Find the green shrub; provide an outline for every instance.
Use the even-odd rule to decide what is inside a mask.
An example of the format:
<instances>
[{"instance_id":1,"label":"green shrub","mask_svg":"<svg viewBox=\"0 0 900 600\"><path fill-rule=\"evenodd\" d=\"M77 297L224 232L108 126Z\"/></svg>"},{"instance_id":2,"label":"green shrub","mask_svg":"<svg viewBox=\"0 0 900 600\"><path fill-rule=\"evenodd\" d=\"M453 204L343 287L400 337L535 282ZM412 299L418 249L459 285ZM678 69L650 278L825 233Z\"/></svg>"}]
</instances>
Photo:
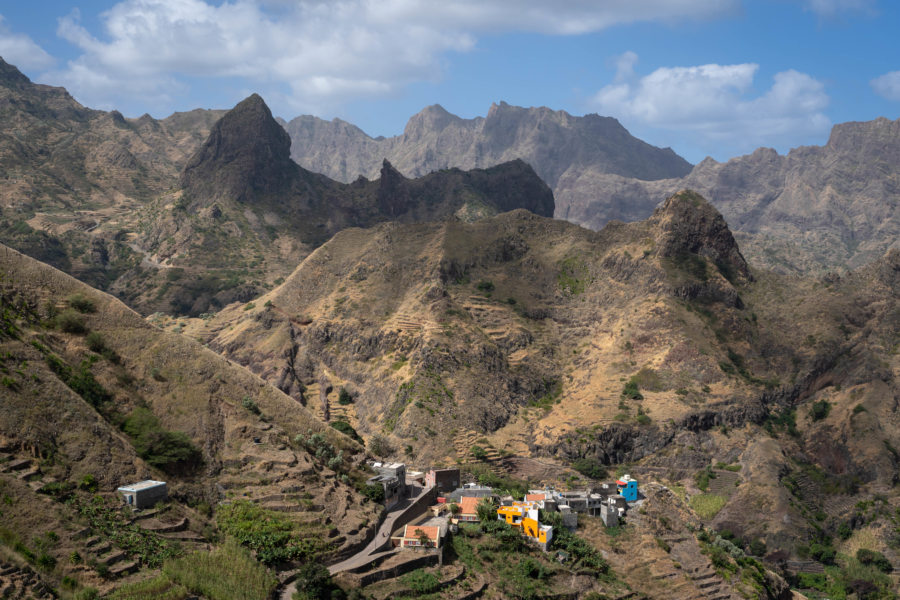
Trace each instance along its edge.
<instances>
[{"instance_id":1,"label":"green shrub","mask_svg":"<svg viewBox=\"0 0 900 600\"><path fill-rule=\"evenodd\" d=\"M494 284L488 280L484 280L477 282L476 287L479 291L486 292L492 292L495 288Z\"/></svg>"},{"instance_id":2,"label":"green shrub","mask_svg":"<svg viewBox=\"0 0 900 600\"><path fill-rule=\"evenodd\" d=\"M642 400L644 396L640 393L638 381L633 377L625 384L621 395L625 398L636 400Z\"/></svg>"},{"instance_id":3,"label":"green shrub","mask_svg":"<svg viewBox=\"0 0 900 600\"><path fill-rule=\"evenodd\" d=\"M383 486L379 484L368 484L363 488L362 492L365 497L376 503L380 503L384 501L385 495Z\"/></svg>"},{"instance_id":4,"label":"green shrub","mask_svg":"<svg viewBox=\"0 0 900 600\"><path fill-rule=\"evenodd\" d=\"M353 399L350 393L343 387L341 387L339 393L338 400L338 404L343 405L348 405L353 403Z\"/></svg>"},{"instance_id":5,"label":"green shrub","mask_svg":"<svg viewBox=\"0 0 900 600\"><path fill-rule=\"evenodd\" d=\"M56 481L44 484L38 491L43 494L50 496L60 501L64 501L70 497L74 488L73 483Z\"/></svg>"},{"instance_id":6,"label":"green shrub","mask_svg":"<svg viewBox=\"0 0 900 600\"><path fill-rule=\"evenodd\" d=\"M92 474L85 474L82 478L78 485L79 489L87 491L92 493L96 492L99 488L99 483L96 479Z\"/></svg>"},{"instance_id":7,"label":"green shrub","mask_svg":"<svg viewBox=\"0 0 900 600\"><path fill-rule=\"evenodd\" d=\"M296 583L296 591L291 600L317 600L331 598L333 589L335 588L328 570L324 565L310 562L302 566L297 574Z\"/></svg>"},{"instance_id":8,"label":"green shrub","mask_svg":"<svg viewBox=\"0 0 900 600\"><path fill-rule=\"evenodd\" d=\"M364 441L357 432L348 422L341 420L337 420L330 423L331 427L350 437L362 445L364 445Z\"/></svg>"},{"instance_id":9,"label":"green shrub","mask_svg":"<svg viewBox=\"0 0 900 600\"><path fill-rule=\"evenodd\" d=\"M202 454L187 435L181 432L166 431L161 425L158 419L149 409L142 407L137 407L123 423L123 430L130 437L138 455L150 464L168 472L180 472L189 471L199 466L202 461Z\"/></svg>"},{"instance_id":10,"label":"green shrub","mask_svg":"<svg viewBox=\"0 0 900 600\"><path fill-rule=\"evenodd\" d=\"M572 462L572 468L587 477L598 480L607 477L607 471L599 462L583 458L579 458Z\"/></svg>"},{"instance_id":11,"label":"green shrub","mask_svg":"<svg viewBox=\"0 0 900 600\"><path fill-rule=\"evenodd\" d=\"M765 542L758 538L754 538L750 543L748 547L749 553L755 556L763 556L767 553L767 548Z\"/></svg>"},{"instance_id":12,"label":"green shrub","mask_svg":"<svg viewBox=\"0 0 900 600\"><path fill-rule=\"evenodd\" d=\"M893 569L891 564L881 552L865 549L859 549L856 554L856 558L862 565L870 565L885 573L890 573Z\"/></svg>"},{"instance_id":13,"label":"green shrub","mask_svg":"<svg viewBox=\"0 0 900 600\"><path fill-rule=\"evenodd\" d=\"M810 416L814 422L825 419L829 415L831 408L831 404L825 400L821 400L814 403L813 404L810 410Z\"/></svg>"},{"instance_id":14,"label":"green shrub","mask_svg":"<svg viewBox=\"0 0 900 600\"><path fill-rule=\"evenodd\" d=\"M710 479L715 479L716 475L709 466L705 469L698 472L695 476L695 482L698 488L702 491L706 491L708 488Z\"/></svg>"},{"instance_id":15,"label":"green shrub","mask_svg":"<svg viewBox=\"0 0 900 600\"><path fill-rule=\"evenodd\" d=\"M87 329L83 316L74 310L68 309L58 314L55 319L55 326L60 330L66 333L79 334L85 333Z\"/></svg>"},{"instance_id":16,"label":"green shrub","mask_svg":"<svg viewBox=\"0 0 900 600\"><path fill-rule=\"evenodd\" d=\"M39 568L43 570L51 570L55 567L57 562L55 557L43 551L36 559L36 563Z\"/></svg>"},{"instance_id":17,"label":"green shrub","mask_svg":"<svg viewBox=\"0 0 900 600\"><path fill-rule=\"evenodd\" d=\"M401 577L402 583L414 592L418 594L428 594L436 592L440 587L440 580L432 573L427 572L422 569L417 569Z\"/></svg>"},{"instance_id":18,"label":"green shrub","mask_svg":"<svg viewBox=\"0 0 900 600\"><path fill-rule=\"evenodd\" d=\"M80 293L78 293L71 296L66 300L69 306L81 313L92 313L96 312L96 307L94 301Z\"/></svg>"},{"instance_id":19,"label":"green shrub","mask_svg":"<svg viewBox=\"0 0 900 600\"><path fill-rule=\"evenodd\" d=\"M107 348L104 337L98 332L91 332L86 336L85 341L88 348L93 352L100 353Z\"/></svg>"},{"instance_id":20,"label":"green shrub","mask_svg":"<svg viewBox=\"0 0 900 600\"><path fill-rule=\"evenodd\" d=\"M242 404L243 408L256 415L260 415L261 413L260 409L257 403L253 399L246 395L242 400Z\"/></svg>"},{"instance_id":21,"label":"green shrub","mask_svg":"<svg viewBox=\"0 0 900 600\"><path fill-rule=\"evenodd\" d=\"M470 450L470 452L475 459L479 461L483 461L487 459L487 454L485 449L478 445L473 445Z\"/></svg>"}]
</instances>

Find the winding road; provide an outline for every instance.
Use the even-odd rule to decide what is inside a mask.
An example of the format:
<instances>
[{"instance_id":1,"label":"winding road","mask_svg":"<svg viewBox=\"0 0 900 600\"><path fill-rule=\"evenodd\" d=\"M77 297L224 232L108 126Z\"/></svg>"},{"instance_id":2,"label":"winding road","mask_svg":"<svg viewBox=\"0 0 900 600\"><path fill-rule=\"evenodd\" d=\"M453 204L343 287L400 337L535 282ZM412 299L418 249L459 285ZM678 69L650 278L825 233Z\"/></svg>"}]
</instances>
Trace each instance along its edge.
<instances>
[{"instance_id":1,"label":"winding road","mask_svg":"<svg viewBox=\"0 0 900 600\"><path fill-rule=\"evenodd\" d=\"M331 575L363 566L382 555L392 553L393 550L379 552L384 546L389 544L391 534L398 519L406 513L420 496L431 491L431 487L422 488L411 485L411 490L416 494L398 503L389 509L385 518L371 541L360 551L346 559L328 567ZM279 600L291 600L296 590L296 581L292 579L281 591Z\"/></svg>"}]
</instances>

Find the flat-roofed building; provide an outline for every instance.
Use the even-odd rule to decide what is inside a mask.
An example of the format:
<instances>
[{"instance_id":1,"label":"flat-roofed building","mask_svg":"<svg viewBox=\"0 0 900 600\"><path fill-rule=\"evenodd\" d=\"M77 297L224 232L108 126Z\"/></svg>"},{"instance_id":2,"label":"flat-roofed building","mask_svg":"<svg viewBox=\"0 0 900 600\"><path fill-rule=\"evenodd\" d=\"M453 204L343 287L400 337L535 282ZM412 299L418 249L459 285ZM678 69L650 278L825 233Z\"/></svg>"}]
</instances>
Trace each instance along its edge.
<instances>
[{"instance_id":1,"label":"flat-roofed building","mask_svg":"<svg viewBox=\"0 0 900 600\"><path fill-rule=\"evenodd\" d=\"M149 508L167 499L167 487L165 482L150 480L146 480L137 483L120 487L116 490L122 494L125 504L133 508L138 509Z\"/></svg>"}]
</instances>

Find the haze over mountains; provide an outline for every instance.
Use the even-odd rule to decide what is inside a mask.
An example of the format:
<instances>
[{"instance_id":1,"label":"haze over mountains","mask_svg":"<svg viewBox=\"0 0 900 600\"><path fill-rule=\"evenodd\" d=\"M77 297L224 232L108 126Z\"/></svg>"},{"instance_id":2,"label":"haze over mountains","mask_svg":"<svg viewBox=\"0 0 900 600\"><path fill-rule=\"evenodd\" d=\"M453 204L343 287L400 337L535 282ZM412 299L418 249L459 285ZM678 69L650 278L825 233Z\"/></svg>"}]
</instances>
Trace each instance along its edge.
<instances>
[{"instance_id":1,"label":"haze over mountains","mask_svg":"<svg viewBox=\"0 0 900 600\"><path fill-rule=\"evenodd\" d=\"M304 115L284 124L293 139L292 156L300 164L344 181L374 174L382 157L386 157L402 172L412 176L447 167L486 166L517 157L531 164L554 191L556 216L597 230L611 220L631 221L646 218L663 199L682 188L695 189L709 199L725 215L752 263L782 271L816 273L859 266L882 255L900 236L900 211L896 202L900 149L900 122L881 119L866 123L848 123L836 126L826 146L797 148L784 157L767 148L720 164L709 158L693 168L669 149L658 149L631 136L615 119L593 115L578 117L545 108L518 108L503 103L492 106L486 118L460 119L435 104L412 117L401 136L373 139L352 125L337 119L331 122Z\"/></svg>"}]
</instances>

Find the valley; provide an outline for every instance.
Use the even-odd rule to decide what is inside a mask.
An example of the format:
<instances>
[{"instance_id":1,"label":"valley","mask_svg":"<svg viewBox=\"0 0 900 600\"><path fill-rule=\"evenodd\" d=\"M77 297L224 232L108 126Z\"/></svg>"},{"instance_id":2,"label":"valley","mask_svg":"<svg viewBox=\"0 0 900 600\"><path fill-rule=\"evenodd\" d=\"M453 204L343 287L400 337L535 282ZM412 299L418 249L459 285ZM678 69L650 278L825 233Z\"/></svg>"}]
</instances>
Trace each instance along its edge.
<instances>
[{"instance_id":1,"label":"valley","mask_svg":"<svg viewBox=\"0 0 900 600\"><path fill-rule=\"evenodd\" d=\"M633 137L614 119L494 104L486 118L460 119L434 105L413 118L402 136L376 139L342 121L278 120L256 93L227 111L198 110L158 120L84 108L62 89L33 84L12 65L0 64L0 302L0 593L3 597L122 598L579 598L895 598L900 570L900 326L900 250L895 246L895 178L889 156L898 139L896 121L838 125L827 146L691 164ZM597 514L582 513L573 532L547 507L557 542L541 550L489 514L463 520L421 480L431 469L459 469L457 485L481 484L507 507L530 491L588 494L627 474L640 481L642 499L609 528ZM440 551L387 545L431 512L451 530ZM153 508L131 511L116 488L142 481L165 481L168 498ZM423 491L391 511L393 484ZM390 485L382 470L399 463L405 473Z\"/></svg>"}]
</instances>

